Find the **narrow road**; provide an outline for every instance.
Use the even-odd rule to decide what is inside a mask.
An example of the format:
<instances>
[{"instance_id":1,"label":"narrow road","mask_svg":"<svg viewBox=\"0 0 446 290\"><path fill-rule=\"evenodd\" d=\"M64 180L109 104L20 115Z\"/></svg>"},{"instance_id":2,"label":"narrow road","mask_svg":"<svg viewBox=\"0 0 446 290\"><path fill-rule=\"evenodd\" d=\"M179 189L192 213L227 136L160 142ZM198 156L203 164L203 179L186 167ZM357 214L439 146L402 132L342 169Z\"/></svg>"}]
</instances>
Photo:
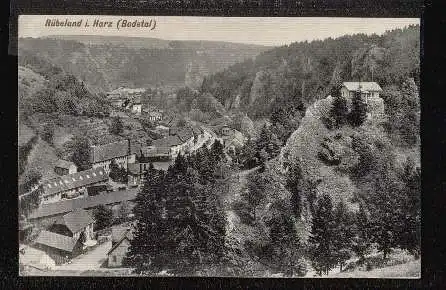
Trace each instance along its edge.
<instances>
[{"instance_id":1,"label":"narrow road","mask_svg":"<svg viewBox=\"0 0 446 290\"><path fill-rule=\"evenodd\" d=\"M107 253L111 248L111 241L108 241L98 246L91 251L77 257L73 259L71 264L66 264L56 267L55 270L75 270L82 271L89 270L98 269L107 258Z\"/></svg>"}]
</instances>

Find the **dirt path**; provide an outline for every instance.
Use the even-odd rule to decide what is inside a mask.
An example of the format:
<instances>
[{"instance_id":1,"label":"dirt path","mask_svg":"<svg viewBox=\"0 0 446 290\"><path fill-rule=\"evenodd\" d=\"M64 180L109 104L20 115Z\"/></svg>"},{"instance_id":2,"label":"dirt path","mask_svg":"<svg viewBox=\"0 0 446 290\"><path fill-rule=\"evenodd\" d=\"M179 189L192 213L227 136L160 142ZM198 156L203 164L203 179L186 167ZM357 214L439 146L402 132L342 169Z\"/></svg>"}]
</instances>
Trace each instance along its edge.
<instances>
[{"instance_id":1,"label":"dirt path","mask_svg":"<svg viewBox=\"0 0 446 290\"><path fill-rule=\"evenodd\" d=\"M107 253L111 248L111 241L108 241L89 252L85 254L79 256L72 260L72 264L66 264L56 267L55 271L56 270L73 270L84 271L89 270L98 269L107 258Z\"/></svg>"}]
</instances>

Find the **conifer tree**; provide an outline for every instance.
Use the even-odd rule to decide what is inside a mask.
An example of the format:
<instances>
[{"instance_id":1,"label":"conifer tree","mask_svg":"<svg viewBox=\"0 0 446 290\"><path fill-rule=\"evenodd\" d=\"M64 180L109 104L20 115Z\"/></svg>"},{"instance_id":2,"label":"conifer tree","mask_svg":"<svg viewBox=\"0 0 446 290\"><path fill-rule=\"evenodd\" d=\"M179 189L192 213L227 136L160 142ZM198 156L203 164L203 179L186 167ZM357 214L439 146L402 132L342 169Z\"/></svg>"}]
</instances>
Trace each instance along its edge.
<instances>
[{"instance_id":1,"label":"conifer tree","mask_svg":"<svg viewBox=\"0 0 446 290\"><path fill-rule=\"evenodd\" d=\"M358 89L354 94L352 101L352 108L350 114L350 124L354 126L359 126L363 124L366 119L367 115L367 105L361 95L361 93Z\"/></svg>"},{"instance_id":2,"label":"conifer tree","mask_svg":"<svg viewBox=\"0 0 446 290\"><path fill-rule=\"evenodd\" d=\"M351 255L352 250L353 236L353 221L344 201L342 199L336 206L334 212L334 223L335 227L334 236L334 248L335 256L336 260L340 267L341 272L345 262L345 261L349 259Z\"/></svg>"},{"instance_id":3,"label":"conifer tree","mask_svg":"<svg viewBox=\"0 0 446 290\"><path fill-rule=\"evenodd\" d=\"M414 161L408 158L403 173L403 178L404 186L403 193L400 200L401 208L399 212L400 216L399 220L402 221L399 233L399 243L400 247L409 251L417 257L418 257L420 252L421 238L421 172L419 167L415 167Z\"/></svg>"},{"instance_id":4,"label":"conifer tree","mask_svg":"<svg viewBox=\"0 0 446 290\"><path fill-rule=\"evenodd\" d=\"M330 114L334 120L337 127L340 127L347 123L348 115L347 103L346 99L341 96L336 96L338 97L334 97L333 104L331 109Z\"/></svg>"},{"instance_id":5,"label":"conifer tree","mask_svg":"<svg viewBox=\"0 0 446 290\"><path fill-rule=\"evenodd\" d=\"M365 259L365 257L369 252L371 244L370 228L369 219L368 215L362 203L360 203L358 212L355 215L355 222L354 224L355 234L352 245L352 249L356 254L359 258L359 262L362 263Z\"/></svg>"},{"instance_id":6,"label":"conifer tree","mask_svg":"<svg viewBox=\"0 0 446 290\"><path fill-rule=\"evenodd\" d=\"M169 231L166 223L165 214L165 194L164 173L154 169L151 163L147 173L146 180L142 190L138 193L135 206L133 210L137 224L133 239L130 242L130 246L124 264L135 268L136 273L156 273L162 270L165 262L168 259L164 253L164 242Z\"/></svg>"},{"instance_id":7,"label":"conifer tree","mask_svg":"<svg viewBox=\"0 0 446 290\"><path fill-rule=\"evenodd\" d=\"M117 135L122 134L124 130L124 126L122 121L119 117L115 117L114 119L113 117L110 128L110 133Z\"/></svg>"},{"instance_id":8,"label":"conifer tree","mask_svg":"<svg viewBox=\"0 0 446 290\"><path fill-rule=\"evenodd\" d=\"M333 208L331 198L327 195L322 195L317 201L315 212L313 216L313 222L311 230L311 235L309 240L310 244L310 253L313 267L319 275L328 274L329 270L333 268L337 261L335 255L333 242L335 237L334 232L335 226L333 216Z\"/></svg>"}]
</instances>

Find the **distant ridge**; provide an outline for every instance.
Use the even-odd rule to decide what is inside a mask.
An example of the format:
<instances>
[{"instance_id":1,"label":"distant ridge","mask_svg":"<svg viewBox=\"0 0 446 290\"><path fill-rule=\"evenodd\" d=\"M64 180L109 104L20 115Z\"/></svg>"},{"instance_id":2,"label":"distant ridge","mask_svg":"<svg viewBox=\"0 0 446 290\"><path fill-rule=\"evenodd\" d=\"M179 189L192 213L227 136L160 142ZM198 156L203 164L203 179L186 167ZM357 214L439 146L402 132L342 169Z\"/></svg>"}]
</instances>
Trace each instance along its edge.
<instances>
[{"instance_id":1,"label":"distant ridge","mask_svg":"<svg viewBox=\"0 0 446 290\"><path fill-rule=\"evenodd\" d=\"M75 41L87 44L99 45L104 44L123 45L127 47L138 48L157 48L161 49L170 48L193 48L198 49L202 48L204 49L215 48L216 46L227 49L250 48L271 49L275 46L267 46L245 43L205 40L171 40L149 37L137 37L115 36L91 35L47 35L49 36L38 37L42 39L55 39L60 40Z\"/></svg>"}]
</instances>

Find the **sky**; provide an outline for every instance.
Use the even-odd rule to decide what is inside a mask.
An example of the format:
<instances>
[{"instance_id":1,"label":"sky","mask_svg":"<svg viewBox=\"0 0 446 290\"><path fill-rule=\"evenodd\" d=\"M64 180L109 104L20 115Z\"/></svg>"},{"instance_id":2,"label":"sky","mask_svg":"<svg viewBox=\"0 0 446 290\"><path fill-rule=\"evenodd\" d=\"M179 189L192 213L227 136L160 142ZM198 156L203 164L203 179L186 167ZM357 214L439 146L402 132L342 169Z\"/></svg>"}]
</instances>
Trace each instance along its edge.
<instances>
[{"instance_id":1,"label":"sky","mask_svg":"<svg viewBox=\"0 0 446 290\"><path fill-rule=\"evenodd\" d=\"M369 34L381 34L388 30L405 27L411 24L420 24L420 18L350 18L290 17L207 17L185 16L134 16L50 15L20 15L18 29L19 37L40 37L54 35L92 35L115 36L150 37L171 40L201 40L222 41L273 46L279 46L298 41L309 41L318 39L333 38L348 34L364 33ZM156 20L156 27L152 30L142 27L134 27L130 28L124 27L117 28L117 24L120 19L130 21L143 21L148 22L152 19L152 25ZM64 22L66 18L70 21L82 21L82 27L49 27L44 25L47 20L57 19ZM95 19L104 22L112 22L112 27L91 27ZM84 26L87 21L90 27Z\"/></svg>"}]
</instances>

